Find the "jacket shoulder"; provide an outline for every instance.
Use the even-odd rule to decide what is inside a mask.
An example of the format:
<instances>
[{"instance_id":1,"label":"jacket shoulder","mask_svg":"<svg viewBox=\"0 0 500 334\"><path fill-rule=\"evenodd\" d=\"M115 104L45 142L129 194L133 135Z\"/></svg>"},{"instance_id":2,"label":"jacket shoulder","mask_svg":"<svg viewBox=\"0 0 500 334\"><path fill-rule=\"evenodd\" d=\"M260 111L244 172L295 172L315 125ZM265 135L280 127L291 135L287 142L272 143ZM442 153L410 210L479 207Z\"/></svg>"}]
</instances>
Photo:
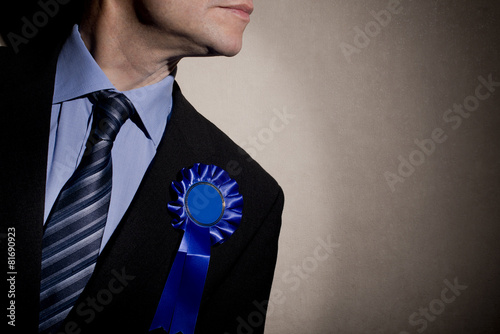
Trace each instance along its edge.
<instances>
[{"instance_id":1,"label":"jacket shoulder","mask_svg":"<svg viewBox=\"0 0 500 334\"><path fill-rule=\"evenodd\" d=\"M213 123L200 113L178 92L174 88L174 103L180 103L185 117L190 118L191 127L184 129L185 137L193 139L186 141L196 144L196 149L201 151L199 156L203 156L206 161L198 161L203 163L214 164L225 170L230 176L238 182L240 188L245 190L247 197L258 197L260 205L268 205L274 203L279 196L282 195L282 189L274 178L256 161L242 148ZM266 211L262 206L260 209ZM181 95L181 100L177 95Z\"/></svg>"}]
</instances>

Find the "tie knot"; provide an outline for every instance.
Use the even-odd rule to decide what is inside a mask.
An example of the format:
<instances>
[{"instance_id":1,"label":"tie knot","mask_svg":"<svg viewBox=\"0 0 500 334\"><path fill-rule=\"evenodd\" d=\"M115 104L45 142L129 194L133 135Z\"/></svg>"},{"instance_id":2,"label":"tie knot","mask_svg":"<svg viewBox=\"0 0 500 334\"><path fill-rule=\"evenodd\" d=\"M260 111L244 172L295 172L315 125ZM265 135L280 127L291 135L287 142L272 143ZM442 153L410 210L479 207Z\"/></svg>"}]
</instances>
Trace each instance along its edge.
<instances>
[{"instance_id":1,"label":"tie knot","mask_svg":"<svg viewBox=\"0 0 500 334\"><path fill-rule=\"evenodd\" d=\"M99 91L89 95L89 99L94 105L94 118L92 131L91 135L95 135L96 140L114 141L121 127L136 111L132 103L124 94L111 91Z\"/></svg>"}]
</instances>

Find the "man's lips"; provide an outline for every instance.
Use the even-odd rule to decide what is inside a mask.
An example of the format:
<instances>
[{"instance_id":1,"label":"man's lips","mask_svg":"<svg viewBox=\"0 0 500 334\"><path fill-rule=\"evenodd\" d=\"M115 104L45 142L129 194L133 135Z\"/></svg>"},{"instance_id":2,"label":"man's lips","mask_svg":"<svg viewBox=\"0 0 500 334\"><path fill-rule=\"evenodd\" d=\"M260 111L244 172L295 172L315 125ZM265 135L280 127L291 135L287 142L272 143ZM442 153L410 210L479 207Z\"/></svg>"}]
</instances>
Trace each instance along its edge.
<instances>
[{"instance_id":1,"label":"man's lips","mask_svg":"<svg viewBox=\"0 0 500 334\"><path fill-rule=\"evenodd\" d=\"M253 5L249 4L238 4L240 5L235 5L227 6L226 8L239 10L244 12L250 16L253 11L254 10Z\"/></svg>"},{"instance_id":2,"label":"man's lips","mask_svg":"<svg viewBox=\"0 0 500 334\"><path fill-rule=\"evenodd\" d=\"M244 3L246 4L241 4L222 6L222 8L226 9L231 10L236 14L240 15L241 17L246 18L248 19L252 12L253 12L254 8L252 4L248 4Z\"/></svg>"}]
</instances>

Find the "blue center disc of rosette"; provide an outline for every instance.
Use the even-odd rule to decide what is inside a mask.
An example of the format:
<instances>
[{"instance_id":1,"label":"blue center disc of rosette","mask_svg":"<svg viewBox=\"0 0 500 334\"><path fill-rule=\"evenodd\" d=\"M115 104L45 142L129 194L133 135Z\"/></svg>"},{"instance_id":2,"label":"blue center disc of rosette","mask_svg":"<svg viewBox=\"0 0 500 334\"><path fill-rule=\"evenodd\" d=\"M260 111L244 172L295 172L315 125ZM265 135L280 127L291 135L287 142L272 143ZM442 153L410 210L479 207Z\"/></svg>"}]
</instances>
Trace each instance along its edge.
<instances>
[{"instance_id":1,"label":"blue center disc of rosette","mask_svg":"<svg viewBox=\"0 0 500 334\"><path fill-rule=\"evenodd\" d=\"M223 216L225 204L223 196L217 188L217 187L210 183L204 182L200 182L191 186L188 190L186 197L186 208L189 216L196 224L203 226L211 226L217 224Z\"/></svg>"}]
</instances>

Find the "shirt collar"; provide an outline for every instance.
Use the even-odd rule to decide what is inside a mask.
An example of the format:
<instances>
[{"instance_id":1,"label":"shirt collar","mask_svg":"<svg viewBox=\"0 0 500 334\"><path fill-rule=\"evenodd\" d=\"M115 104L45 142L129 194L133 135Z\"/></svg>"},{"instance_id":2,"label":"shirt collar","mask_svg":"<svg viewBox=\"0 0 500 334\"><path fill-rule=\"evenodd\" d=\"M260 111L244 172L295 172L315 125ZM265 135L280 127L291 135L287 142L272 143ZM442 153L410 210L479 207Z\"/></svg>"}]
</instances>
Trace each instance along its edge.
<instances>
[{"instance_id":1,"label":"shirt collar","mask_svg":"<svg viewBox=\"0 0 500 334\"><path fill-rule=\"evenodd\" d=\"M91 55L81 38L77 25L75 25L71 34L63 46L59 55L57 64L53 100L54 104L82 97L95 91L107 89L118 91L113 85ZM135 106L138 115L144 126L145 135L152 140L155 146L159 145L172 105L172 94L175 72L154 84L123 92Z\"/></svg>"},{"instance_id":2,"label":"shirt collar","mask_svg":"<svg viewBox=\"0 0 500 334\"><path fill-rule=\"evenodd\" d=\"M123 92L123 94L129 98L135 107L138 114L147 132L146 134L153 142L156 148L157 147L163 135L167 121L172 109L172 95L174 80L174 75L169 75L161 81L157 83L139 88Z\"/></svg>"},{"instance_id":3,"label":"shirt collar","mask_svg":"<svg viewBox=\"0 0 500 334\"><path fill-rule=\"evenodd\" d=\"M95 91L106 89L115 89L112 84L98 65L86 47L82 39L78 30L78 25L75 25L71 34L63 46L58 58L56 71L53 101L54 104L77 98Z\"/></svg>"}]
</instances>

